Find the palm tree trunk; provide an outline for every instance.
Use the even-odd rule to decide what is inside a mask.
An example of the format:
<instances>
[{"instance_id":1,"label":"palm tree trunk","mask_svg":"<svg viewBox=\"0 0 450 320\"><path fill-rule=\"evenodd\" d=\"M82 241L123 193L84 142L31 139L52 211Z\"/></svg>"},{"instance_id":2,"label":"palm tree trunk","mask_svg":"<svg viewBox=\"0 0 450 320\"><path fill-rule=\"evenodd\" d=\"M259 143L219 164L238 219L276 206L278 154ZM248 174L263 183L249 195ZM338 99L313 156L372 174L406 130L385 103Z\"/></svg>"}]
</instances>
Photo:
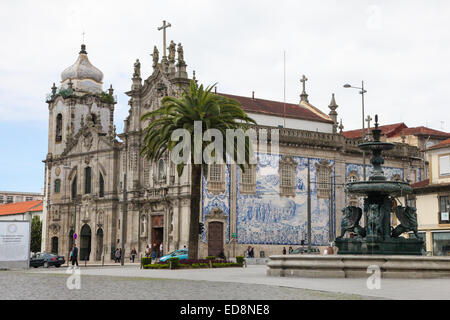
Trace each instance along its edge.
<instances>
[{"instance_id":1,"label":"palm tree trunk","mask_svg":"<svg viewBox=\"0 0 450 320\"><path fill-rule=\"evenodd\" d=\"M192 164L191 177L191 187L190 210L190 217L189 238L189 242L188 255L189 259L198 259L198 251L199 229L200 206L201 192L202 166L201 164Z\"/></svg>"}]
</instances>

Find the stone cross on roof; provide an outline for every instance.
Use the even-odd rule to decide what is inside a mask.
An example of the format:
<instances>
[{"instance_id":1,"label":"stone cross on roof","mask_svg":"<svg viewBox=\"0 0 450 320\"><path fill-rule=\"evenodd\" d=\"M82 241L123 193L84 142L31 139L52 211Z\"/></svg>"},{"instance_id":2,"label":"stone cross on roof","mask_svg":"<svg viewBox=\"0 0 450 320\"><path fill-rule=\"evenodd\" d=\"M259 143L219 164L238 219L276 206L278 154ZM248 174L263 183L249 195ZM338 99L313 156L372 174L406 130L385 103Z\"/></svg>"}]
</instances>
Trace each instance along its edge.
<instances>
[{"instance_id":1,"label":"stone cross on roof","mask_svg":"<svg viewBox=\"0 0 450 320\"><path fill-rule=\"evenodd\" d=\"M307 79L305 75L304 74L300 80L301 83L302 81L303 90L301 96L300 94L301 100L302 101L309 102L308 100L308 96L306 92L306 81L308 81L308 77Z\"/></svg>"},{"instance_id":2,"label":"stone cross on roof","mask_svg":"<svg viewBox=\"0 0 450 320\"><path fill-rule=\"evenodd\" d=\"M172 24L168 23L166 25L166 21L164 19L163 24L161 27L158 27L158 31L163 30L163 54L164 52L163 57L166 57L166 29L172 26L170 25Z\"/></svg>"}]
</instances>

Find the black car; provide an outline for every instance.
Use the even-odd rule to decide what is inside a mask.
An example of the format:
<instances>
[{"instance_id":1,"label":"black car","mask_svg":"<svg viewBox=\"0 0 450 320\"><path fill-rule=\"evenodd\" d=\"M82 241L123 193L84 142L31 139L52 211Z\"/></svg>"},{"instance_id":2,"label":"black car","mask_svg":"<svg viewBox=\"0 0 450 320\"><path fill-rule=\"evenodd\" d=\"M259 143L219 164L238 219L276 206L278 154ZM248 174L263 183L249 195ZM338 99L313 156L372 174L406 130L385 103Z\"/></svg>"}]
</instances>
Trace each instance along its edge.
<instances>
[{"instance_id":1,"label":"black car","mask_svg":"<svg viewBox=\"0 0 450 320\"><path fill-rule=\"evenodd\" d=\"M36 268L42 266L47 268L51 266L54 266L58 268L65 263L65 259L64 256L59 256L54 254L46 253L37 253L30 258L30 267L32 267Z\"/></svg>"}]
</instances>

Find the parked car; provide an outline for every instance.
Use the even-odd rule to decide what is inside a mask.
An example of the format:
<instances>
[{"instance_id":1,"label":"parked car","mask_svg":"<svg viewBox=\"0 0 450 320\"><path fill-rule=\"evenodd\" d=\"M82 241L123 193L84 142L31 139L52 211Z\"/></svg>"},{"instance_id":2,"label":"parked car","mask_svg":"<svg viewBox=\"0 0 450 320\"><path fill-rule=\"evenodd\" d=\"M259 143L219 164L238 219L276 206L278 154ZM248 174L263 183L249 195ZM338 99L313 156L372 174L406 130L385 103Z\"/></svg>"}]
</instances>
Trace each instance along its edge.
<instances>
[{"instance_id":1,"label":"parked car","mask_svg":"<svg viewBox=\"0 0 450 320\"><path fill-rule=\"evenodd\" d=\"M61 256L43 252L45 253L37 253L30 258L30 267L32 267L36 268L42 266L46 268L51 267L49 266L54 266L58 268L65 263L65 259L64 256Z\"/></svg>"},{"instance_id":2,"label":"parked car","mask_svg":"<svg viewBox=\"0 0 450 320\"><path fill-rule=\"evenodd\" d=\"M300 247L298 248L293 250L290 254L318 254L320 253L320 249L316 248L311 248L311 251L308 250L308 248Z\"/></svg>"},{"instance_id":3,"label":"parked car","mask_svg":"<svg viewBox=\"0 0 450 320\"><path fill-rule=\"evenodd\" d=\"M170 258L175 257L179 258L180 260L187 259L188 259L188 249L179 249L181 250L177 250L169 254L162 257L158 260L163 262L166 261Z\"/></svg>"}]
</instances>

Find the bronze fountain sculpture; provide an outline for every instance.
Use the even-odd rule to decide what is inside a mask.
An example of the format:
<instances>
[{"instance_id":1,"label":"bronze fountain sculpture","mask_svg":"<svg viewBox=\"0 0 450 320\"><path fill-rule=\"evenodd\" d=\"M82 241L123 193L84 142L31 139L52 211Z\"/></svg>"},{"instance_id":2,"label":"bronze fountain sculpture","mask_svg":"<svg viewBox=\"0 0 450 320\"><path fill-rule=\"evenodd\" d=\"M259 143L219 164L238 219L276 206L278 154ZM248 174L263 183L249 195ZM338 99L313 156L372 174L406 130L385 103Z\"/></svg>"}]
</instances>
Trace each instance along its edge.
<instances>
[{"instance_id":1,"label":"bronze fountain sculpture","mask_svg":"<svg viewBox=\"0 0 450 320\"><path fill-rule=\"evenodd\" d=\"M338 254L347 254L422 255L423 241L418 237L417 226L418 228L416 209L412 207L395 207L393 199L399 196L403 196L412 193L412 189L408 183L403 181L387 181L381 166L385 162L381 154L383 150L390 150L394 148L394 144L380 141L381 130L378 129L378 116L375 115L375 127L372 131L373 141L363 143L358 146L361 150L372 152L371 164L374 166L369 181L354 182L346 184L346 191L350 194L364 196L364 205L362 209L357 207L344 207L341 225L341 235L336 239L335 244L339 249ZM391 211L401 223L393 229L391 225ZM414 235L407 239L399 236L408 231L412 231ZM347 232L353 232L354 238L343 238ZM364 228L359 224L363 214L365 223Z\"/></svg>"}]
</instances>

